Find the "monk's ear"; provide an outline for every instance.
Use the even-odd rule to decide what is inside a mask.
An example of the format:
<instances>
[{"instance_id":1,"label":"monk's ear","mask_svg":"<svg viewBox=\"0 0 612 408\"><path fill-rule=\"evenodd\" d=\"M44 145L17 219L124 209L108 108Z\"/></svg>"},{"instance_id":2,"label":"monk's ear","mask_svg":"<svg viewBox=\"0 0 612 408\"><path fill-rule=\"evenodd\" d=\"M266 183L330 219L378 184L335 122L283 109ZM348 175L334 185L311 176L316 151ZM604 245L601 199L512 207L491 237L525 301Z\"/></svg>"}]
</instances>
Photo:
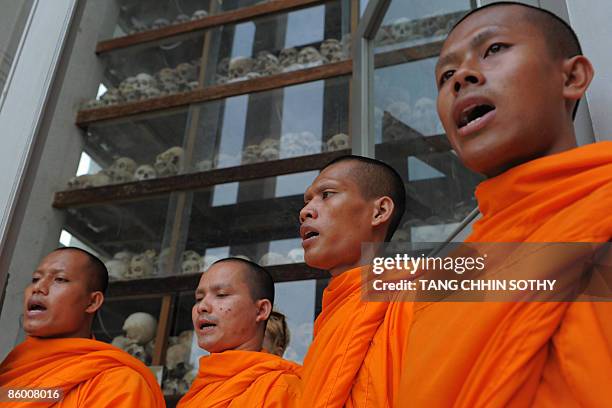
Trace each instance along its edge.
<instances>
[{"instance_id":1,"label":"monk's ear","mask_svg":"<svg viewBox=\"0 0 612 408\"><path fill-rule=\"evenodd\" d=\"M594 69L589 59L582 55L578 55L568 59L563 62L564 82L563 96L568 102L572 106L584 95L594 76Z\"/></svg>"},{"instance_id":2,"label":"monk's ear","mask_svg":"<svg viewBox=\"0 0 612 408\"><path fill-rule=\"evenodd\" d=\"M271 302L267 299L260 299L256 301L257 312L256 319L256 323L262 322L268 319L272 310L272 306Z\"/></svg>"},{"instance_id":3,"label":"monk's ear","mask_svg":"<svg viewBox=\"0 0 612 408\"><path fill-rule=\"evenodd\" d=\"M101 291L96 291L91 293L90 292L90 296L89 303L85 311L92 314L99 310L101 307L104 301L104 295Z\"/></svg>"},{"instance_id":4,"label":"monk's ear","mask_svg":"<svg viewBox=\"0 0 612 408\"><path fill-rule=\"evenodd\" d=\"M374 210L372 220L372 226L375 227L387 223L390 219L392 215L395 208L393 200L389 196L384 196L375 200L374 205Z\"/></svg>"}]
</instances>

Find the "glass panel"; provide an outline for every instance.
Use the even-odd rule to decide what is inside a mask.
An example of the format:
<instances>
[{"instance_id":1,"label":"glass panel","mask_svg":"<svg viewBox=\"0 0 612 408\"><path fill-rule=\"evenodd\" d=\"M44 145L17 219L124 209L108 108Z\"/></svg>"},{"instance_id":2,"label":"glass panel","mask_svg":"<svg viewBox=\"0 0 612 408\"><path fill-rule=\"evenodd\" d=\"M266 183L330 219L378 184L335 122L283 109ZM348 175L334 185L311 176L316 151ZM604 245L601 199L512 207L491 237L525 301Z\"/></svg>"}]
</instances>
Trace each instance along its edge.
<instances>
[{"instance_id":1,"label":"glass panel","mask_svg":"<svg viewBox=\"0 0 612 408\"><path fill-rule=\"evenodd\" d=\"M117 25L113 37L121 37L127 35L197 20L208 16L268 2L273 0L183 0L177 1L155 0L142 1L126 0L115 0L116 6L119 12Z\"/></svg>"},{"instance_id":2,"label":"glass panel","mask_svg":"<svg viewBox=\"0 0 612 408\"><path fill-rule=\"evenodd\" d=\"M349 11L348 0L337 0L316 7L262 17L251 21L225 25L198 32L186 34L152 43L121 49L103 54L104 76L96 97L82 105L85 109L140 101L193 90L199 87L248 80L260 77L305 69L348 58Z\"/></svg>"},{"instance_id":3,"label":"glass panel","mask_svg":"<svg viewBox=\"0 0 612 408\"><path fill-rule=\"evenodd\" d=\"M327 80L311 82L270 91L238 96L209 102L178 110L165 111L92 124L85 133L84 154L76 176L68 181L67 189L76 189L152 179L239 165L294 157L349 148L348 121L349 77L340 77Z\"/></svg>"},{"instance_id":4,"label":"glass panel","mask_svg":"<svg viewBox=\"0 0 612 408\"><path fill-rule=\"evenodd\" d=\"M403 176L407 193L407 211L400 227L394 236L394 240L413 242L441 242L458 227L461 220L477 205L472 192L482 178L466 169L459 161L446 138L436 110L437 87L435 82L434 69L439 49L420 47L426 42L443 40L448 29L470 8L470 1L440 0L431 2L411 3L392 1L378 34L375 51L374 96L374 118L376 157L392 165ZM408 27L402 36L385 37L393 29L395 34L402 27Z\"/></svg>"},{"instance_id":5,"label":"glass panel","mask_svg":"<svg viewBox=\"0 0 612 408\"><path fill-rule=\"evenodd\" d=\"M161 297L146 297L135 299L117 299L107 298L94 321L93 332L96 339L112 344L124 350L144 363L150 365L152 361L158 320L161 309Z\"/></svg>"}]
</instances>

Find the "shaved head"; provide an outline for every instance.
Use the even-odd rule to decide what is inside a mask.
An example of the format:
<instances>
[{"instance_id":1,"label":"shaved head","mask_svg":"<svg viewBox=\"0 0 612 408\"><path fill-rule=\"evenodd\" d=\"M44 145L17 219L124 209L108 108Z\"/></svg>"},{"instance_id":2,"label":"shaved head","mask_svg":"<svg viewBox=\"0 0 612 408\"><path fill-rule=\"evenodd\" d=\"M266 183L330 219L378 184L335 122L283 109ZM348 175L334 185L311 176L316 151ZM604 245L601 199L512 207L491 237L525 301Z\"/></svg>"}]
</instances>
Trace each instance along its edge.
<instances>
[{"instance_id":1,"label":"shaved head","mask_svg":"<svg viewBox=\"0 0 612 408\"><path fill-rule=\"evenodd\" d=\"M568 59L578 55L583 55L582 49L577 36L572 28L563 19L547 10L532 6L516 2L508 1L503 1L486 5L473 10L468 13L457 22L450 31L448 36L464 21L473 15L495 7L519 7L523 10L522 17L523 19L538 29L546 41L548 53L553 59L560 60ZM575 117L579 101L574 106L573 116Z\"/></svg>"},{"instance_id":2,"label":"shaved head","mask_svg":"<svg viewBox=\"0 0 612 408\"><path fill-rule=\"evenodd\" d=\"M225 262L231 262L239 264L243 267L242 274L251 294L253 301L264 299L268 299L273 306L274 302L275 292L273 278L267 270L256 263L240 258L229 257L216 261L213 265Z\"/></svg>"},{"instance_id":3,"label":"shaved head","mask_svg":"<svg viewBox=\"0 0 612 408\"><path fill-rule=\"evenodd\" d=\"M395 207L389 224L385 240L389 242L398 226L405 211L406 203L406 194L403 182L397 171L387 164L381 161L365 157L353 155L346 155L335 159L325 166L321 171L336 164L347 162L353 164L353 170L350 174L354 182L357 184L362 195L365 199L370 200L386 196L390 198L393 202Z\"/></svg>"},{"instance_id":4,"label":"shaved head","mask_svg":"<svg viewBox=\"0 0 612 408\"><path fill-rule=\"evenodd\" d=\"M91 292L99 291L105 294L108 287L109 278L107 269L104 263L97 257L91 253L83 249L76 247L61 247L54 250L53 252L62 251L72 251L80 253L86 256L88 260L88 270L89 276L88 283L88 287Z\"/></svg>"}]
</instances>

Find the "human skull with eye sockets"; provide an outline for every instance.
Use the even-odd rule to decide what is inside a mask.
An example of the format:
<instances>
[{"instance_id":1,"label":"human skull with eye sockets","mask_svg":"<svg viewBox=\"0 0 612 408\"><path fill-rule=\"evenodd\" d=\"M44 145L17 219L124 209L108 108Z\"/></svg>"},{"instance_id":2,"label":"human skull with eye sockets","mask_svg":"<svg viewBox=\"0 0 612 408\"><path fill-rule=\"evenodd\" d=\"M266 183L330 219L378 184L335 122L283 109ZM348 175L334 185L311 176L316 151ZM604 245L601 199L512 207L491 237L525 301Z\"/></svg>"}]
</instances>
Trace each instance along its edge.
<instances>
[{"instance_id":1,"label":"human skull with eye sockets","mask_svg":"<svg viewBox=\"0 0 612 408\"><path fill-rule=\"evenodd\" d=\"M253 69L254 65L254 60L249 57L242 57L238 57L232 58L229 64L229 77L228 82L233 82L245 79L246 75Z\"/></svg>"},{"instance_id":2,"label":"human skull with eye sockets","mask_svg":"<svg viewBox=\"0 0 612 408\"><path fill-rule=\"evenodd\" d=\"M180 89L179 85L175 82L159 82L158 87L159 85L160 96L164 96L179 93Z\"/></svg>"},{"instance_id":3,"label":"human skull with eye sockets","mask_svg":"<svg viewBox=\"0 0 612 408\"><path fill-rule=\"evenodd\" d=\"M153 166L146 164L148 165L142 165L138 167L135 171L134 176L135 179L141 181L147 180L154 179L158 176L157 175L155 168Z\"/></svg>"},{"instance_id":4,"label":"human skull with eye sockets","mask_svg":"<svg viewBox=\"0 0 612 408\"><path fill-rule=\"evenodd\" d=\"M109 88L105 94L101 96L100 100L103 105L106 106L114 105L119 104L124 102L124 99L119 90L120 89L114 88Z\"/></svg>"},{"instance_id":5,"label":"human skull with eye sockets","mask_svg":"<svg viewBox=\"0 0 612 408\"><path fill-rule=\"evenodd\" d=\"M142 362L142 363L147 364L148 362L149 357L144 347L138 344L133 343L126 346L127 347L123 350L128 354Z\"/></svg>"},{"instance_id":6,"label":"human skull with eye sockets","mask_svg":"<svg viewBox=\"0 0 612 408\"><path fill-rule=\"evenodd\" d=\"M181 258L183 263L184 262L190 260L198 262L201 260L201 256L195 251L191 250L188 250L183 252Z\"/></svg>"},{"instance_id":7,"label":"human skull with eye sockets","mask_svg":"<svg viewBox=\"0 0 612 408\"><path fill-rule=\"evenodd\" d=\"M259 261L259 264L263 266L280 265L289 263L287 258L283 255L275 252L268 252L261 257Z\"/></svg>"},{"instance_id":8,"label":"human skull with eye sockets","mask_svg":"<svg viewBox=\"0 0 612 408\"><path fill-rule=\"evenodd\" d=\"M192 81L190 82L189 82L184 85L184 89L187 91L193 91L199 88L200 86L198 81Z\"/></svg>"},{"instance_id":9,"label":"human skull with eye sockets","mask_svg":"<svg viewBox=\"0 0 612 408\"><path fill-rule=\"evenodd\" d=\"M326 143L328 151L334 151L346 149L350 149L350 140L349 136L343 133L339 133L331 137Z\"/></svg>"},{"instance_id":10,"label":"human skull with eye sockets","mask_svg":"<svg viewBox=\"0 0 612 408\"><path fill-rule=\"evenodd\" d=\"M269 138L265 138L267 139L262 140L259 145L261 150L260 158L265 161L273 160L277 160L280 154L279 152L280 144L280 140Z\"/></svg>"},{"instance_id":11,"label":"human skull with eye sockets","mask_svg":"<svg viewBox=\"0 0 612 408\"><path fill-rule=\"evenodd\" d=\"M185 344L179 343L168 347L166 354L166 363L165 365L168 370L172 370L176 368L180 364L187 364L188 362L190 351L190 347Z\"/></svg>"},{"instance_id":12,"label":"human skull with eye sockets","mask_svg":"<svg viewBox=\"0 0 612 408\"><path fill-rule=\"evenodd\" d=\"M133 344L136 344L136 341L125 336L119 335L121 336L117 336L112 340L111 344L116 347L122 350L124 350L129 346Z\"/></svg>"},{"instance_id":13,"label":"human skull with eye sockets","mask_svg":"<svg viewBox=\"0 0 612 408\"><path fill-rule=\"evenodd\" d=\"M119 88L118 88L122 96L126 102L134 102L140 99L140 92L138 88L138 83L137 79L134 75L133 77L129 77L120 83Z\"/></svg>"},{"instance_id":14,"label":"human skull with eye sockets","mask_svg":"<svg viewBox=\"0 0 612 408\"><path fill-rule=\"evenodd\" d=\"M395 43L396 42L401 42L409 40L415 39L416 35L415 30L414 31L415 26L414 22L406 18L403 17L398 19L393 22L390 28L390 33Z\"/></svg>"},{"instance_id":15,"label":"human skull with eye sockets","mask_svg":"<svg viewBox=\"0 0 612 408\"><path fill-rule=\"evenodd\" d=\"M112 184L118 184L127 183L133 181L133 172L126 171L118 168L111 167L102 171L109 176L111 180Z\"/></svg>"},{"instance_id":16,"label":"human skull with eye sockets","mask_svg":"<svg viewBox=\"0 0 612 408\"><path fill-rule=\"evenodd\" d=\"M150 314L142 312L137 312L128 316L124 322L122 329L128 338L133 340L140 345L144 345L153 339L157 330L157 320Z\"/></svg>"},{"instance_id":17,"label":"human skull with eye sockets","mask_svg":"<svg viewBox=\"0 0 612 408\"><path fill-rule=\"evenodd\" d=\"M379 30L377 31L375 39L375 45L377 46L381 46L393 43L395 41L392 33L391 30L392 25L384 25L386 26L381 26Z\"/></svg>"},{"instance_id":18,"label":"human skull with eye sockets","mask_svg":"<svg viewBox=\"0 0 612 408\"><path fill-rule=\"evenodd\" d=\"M180 78L182 79L182 82L187 83L192 82L197 80L197 70L196 66L190 63L186 62L178 65L175 70Z\"/></svg>"},{"instance_id":19,"label":"human skull with eye sockets","mask_svg":"<svg viewBox=\"0 0 612 408\"><path fill-rule=\"evenodd\" d=\"M291 250L290 250L288 254L288 258L294 263L303 263L304 261L304 249L302 248L295 248Z\"/></svg>"},{"instance_id":20,"label":"human skull with eye sockets","mask_svg":"<svg viewBox=\"0 0 612 408\"><path fill-rule=\"evenodd\" d=\"M217 65L217 69L216 73L219 75L227 77L229 70L230 58L227 57L220 60Z\"/></svg>"},{"instance_id":21,"label":"human skull with eye sockets","mask_svg":"<svg viewBox=\"0 0 612 408\"><path fill-rule=\"evenodd\" d=\"M195 274L200 272L200 262L198 261L193 260L189 259L191 260L186 260L182 262L181 268L182 274Z\"/></svg>"},{"instance_id":22,"label":"human skull with eye sockets","mask_svg":"<svg viewBox=\"0 0 612 408\"><path fill-rule=\"evenodd\" d=\"M261 148L259 145L248 145L244 150L242 154L242 163L245 164L249 164L258 162L260 160Z\"/></svg>"},{"instance_id":23,"label":"human skull with eye sockets","mask_svg":"<svg viewBox=\"0 0 612 408\"><path fill-rule=\"evenodd\" d=\"M206 159L198 162L195 166L195 170L200 171L207 171L212 169L213 167L213 161L211 160Z\"/></svg>"},{"instance_id":24,"label":"human skull with eye sockets","mask_svg":"<svg viewBox=\"0 0 612 408\"><path fill-rule=\"evenodd\" d=\"M298 53L295 48L285 48L280 51L278 59L280 64L281 68L287 68L297 63L297 59Z\"/></svg>"},{"instance_id":25,"label":"human skull with eye sockets","mask_svg":"<svg viewBox=\"0 0 612 408\"><path fill-rule=\"evenodd\" d=\"M118 157L120 158L116 159L110 167L111 168L119 170L128 172L133 173L137 167L137 163L131 158L127 157Z\"/></svg>"},{"instance_id":26,"label":"human skull with eye sockets","mask_svg":"<svg viewBox=\"0 0 612 408\"><path fill-rule=\"evenodd\" d=\"M176 146L169 149L157 156L154 166L157 172L160 177L164 177L171 176L179 174L182 170L182 166L183 158L184 151L182 147Z\"/></svg>"},{"instance_id":27,"label":"human skull with eye sockets","mask_svg":"<svg viewBox=\"0 0 612 408\"><path fill-rule=\"evenodd\" d=\"M257 54L254 66L255 71L265 76L270 75L274 75L279 73L281 69L279 59L268 51L262 51Z\"/></svg>"},{"instance_id":28,"label":"human skull with eye sockets","mask_svg":"<svg viewBox=\"0 0 612 408\"><path fill-rule=\"evenodd\" d=\"M303 65L304 68L309 68L319 66L325 63L324 58L319 52L316 48L310 46L304 48L300 50L299 55L298 53L297 63Z\"/></svg>"},{"instance_id":29,"label":"human skull with eye sockets","mask_svg":"<svg viewBox=\"0 0 612 408\"><path fill-rule=\"evenodd\" d=\"M173 22L173 24L181 24L190 21L190 16L189 16L185 14L180 14L178 15L177 15Z\"/></svg>"},{"instance_id":30,"label":"human skull with eye sockets","mask_svg":"<svg viewBox=\"0 0 612 408\"><path fill-rule=\"evenodd\" d=\"M208 12L205 10L195 10L191 17L191 20L196 20L204 18L208 16Z\"/></svg>"},{"instance_id":31,"label":"human skull with eye sockets","mask_svg":"<svg viewBox=\"0 0 612 408\"><path fill-rule=\"evenodd\" d=\"M108 271L109 277L111 281L120 280L124 279L126 274L129 274L129 265L127 262L117 259L112 259L104 263Z\"/></svg>"},{"instance_id":32,"label":"human skull with eye sockets","mask_svg":"<svg viewBox=\"0 0 612 408\"><path fill-rule=\"evenodd\" d=\"M131 259L128 273L125 276L126 279L138 279L148 277L153 275L154 271L153 262L146 256L142 254L138 254Z\"/></svg>"},{"instance_id":33,"label":"human skull with eye sockets","mask_svg":"<svg viewBox=\"0 0 612 408\"><path fill-rule=\"evenodd\" d=\"M155 88L157 84L155 77L146 73L141 73L137 75L136 76L136 82L134 85L137 90L143 93L146 89L151 88Z\"/></svg>"},{"instance_id":34,"label":"human skull with eye sockets","mask_svg":"<svg viewBox=\"0 0 612 408\"><path fill-rule=\"evenodd\" d=\"M151 25L151 29L160 29L166 27L170 25L170 21L168 19L164 18L160 18L155 20L154 20L152 24Z\"/></svg>"},{"instance_id":35,"label":"human skull with eye sockets","mask_svg":"<svg viewBox=\"0 0 612 408\"><path fill-rule=\"evenodd\" d=\"M327 61L331 63L340 61L344 59L344 54L342 49L342 45L339 40L335 39L327 39L321 44L320 49L321 54Z\"/></svg>"}]
</instances>

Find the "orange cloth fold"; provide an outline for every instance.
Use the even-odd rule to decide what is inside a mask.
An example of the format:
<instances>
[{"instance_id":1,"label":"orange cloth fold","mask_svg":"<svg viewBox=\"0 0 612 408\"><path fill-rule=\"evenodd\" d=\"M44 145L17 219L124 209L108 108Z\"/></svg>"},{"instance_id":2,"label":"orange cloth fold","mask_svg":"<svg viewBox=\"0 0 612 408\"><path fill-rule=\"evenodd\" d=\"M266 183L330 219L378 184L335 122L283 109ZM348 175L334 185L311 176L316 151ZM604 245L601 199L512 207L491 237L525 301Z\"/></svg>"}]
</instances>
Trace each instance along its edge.
<instances>
[{"instance_id":1,"label":"orange cloth fold","mask_svg":"<svg viewBox=\"0 0 612 408\"><path fill-rule=\"evenodd\" d=\"M322 312L316 320L314 328L314 338L305 358L302 377L304 389L300 407L379 407L390 406L394 398L399 382L405 336L411 314L412 303L363 302L361 295L362 268L356 268L345 272L331 280L323 295Z\"/></svg>"},{"instance_id":2,"label":"orange cloth fold","mask_svg":"<svg viewBox=\"0 0 612 408\"><path fill-rule=\"evenodd\" d=\"M232 350L219 353L215 353L201 358L199 371L187 394L180 400L177 406L181 408L264 407L278 408L296 406L301 389L299 374L300 366L275 355L261 352Z\"/></svg>"},{"instance_id":3,"label":"orange cloth fold","mask_svg":"<svg viewBox=\"0 0 612 408\"><path fill-rule=\"evenodd\" d=\"M62 388L64 395L60 403L46 402L35 402L1 403L2 407L43 407L54 406L59 408L80 407L165 407L164 398L152 372L142 363L126 353L109 344L94 340L78 338L44 339L29 337L17 346L0 365L0 386L7 388Z\"/></svg>"},{"instance_id":4,"label":"orange cloth fold","mask_svg":"<svg viewBox=\"0 0 612 408\"><path fill-rule=\"evenodd\" d=\"M416 304L408 341L400 387L402 392L394 405L398 407L595 407L612 406L612 389L610 385L612 364L612 304L603 302L491 303L459 303L437 302ZM612 142L605 142L586 146L532 161L512 169L479 185L476 194L483 217L476 223L468 241L477 242L608 242L612 236Z\"/></svg>"}]
</instances>

